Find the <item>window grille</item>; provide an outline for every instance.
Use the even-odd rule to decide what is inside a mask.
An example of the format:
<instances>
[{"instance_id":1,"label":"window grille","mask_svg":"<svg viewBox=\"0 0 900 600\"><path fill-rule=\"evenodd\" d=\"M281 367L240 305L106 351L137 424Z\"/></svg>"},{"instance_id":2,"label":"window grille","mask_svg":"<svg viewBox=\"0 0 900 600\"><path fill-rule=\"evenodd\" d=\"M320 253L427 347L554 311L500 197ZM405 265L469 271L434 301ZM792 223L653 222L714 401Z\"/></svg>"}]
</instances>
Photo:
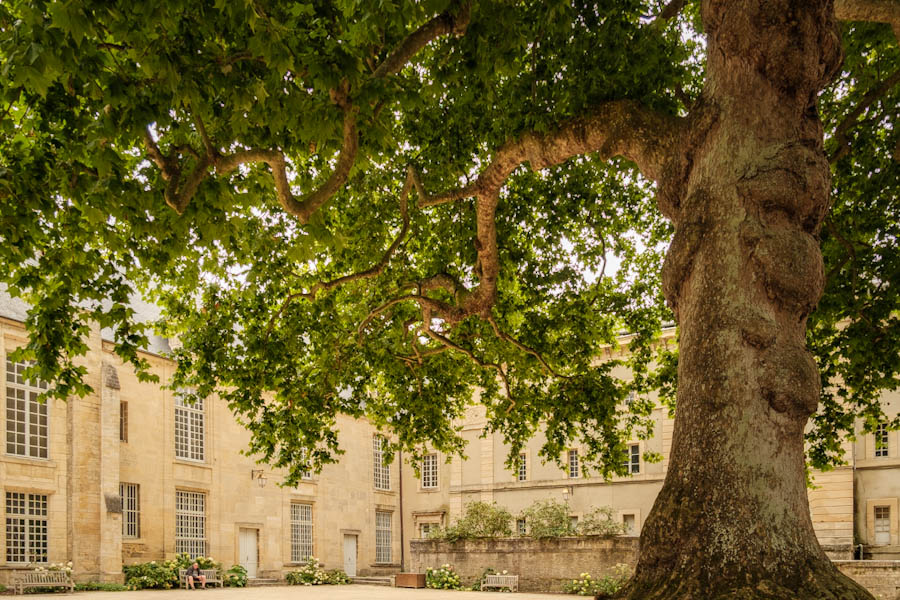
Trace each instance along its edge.
<instances>
[{"instance_id":1,"label":"window grille","mask_svg":"<svg viewBox=\"0 0 900 600\"><path fill-rule=\"evenodd\" d=\"M877 545L888 545L891 543L890 526L890 506L876 506L874 509L874 530L875 538L874 543Z\"/></svg>"},{"instance_id":2,"label":"window grille","mask_svg":"<svg viewBox=\"0 0 900 600\"><path fill-rule=\"evenodd\" d=\"M206 494L202 493L176 490L176 508L175 512L176 522L176 553L186 553L193 557L206 555L206 529L205 502Z\"/></svg>"},{"instance_id":3,"label":"window grille","mask_svg":"<svg viewBox=\"0 0 900 600\"><path fill-rule=\"evenodd\" d=\"M421 471L422 483L422 487L426 489L434 489L438 487L438 459L437 454L430 454L424 457Z\"/></svg>"},{"instance_id":4,"label":"window grille","mask_svg":"<svg viewBox=\"0 0 900 600\"><path fill-rule=\"evenodd\" d=\"M128 402L120 402L120 418L119 422L120 428L120 441L124 442L128 441Z\"/></svg>"},{"instance_id":5,"label":"window grille","mask_svg":"<svg viewBox=\"0 0 900 600\"><path fill-rule=\"evenodd\" d=\"M376 563L390 563L392 558L391 553L391 548L392 534L391 530L392 520L392 513L380 511L376 511Z\"/></svg>"},{"instance_id":6,"label":"window grille","mask_svg":"<svg viewBox=\"0 0 900 600\"><path fill-rule=\"evenodd\" d=\"M632 444L628 446L627 455L624 465L625 472L629 474L636 474L640 473L640 453L638 444Z\"/></svg>"},{"instance_id":7,"label":"window grille","mask_svg":"<svg viewBox=\"0 0 900 600\"><path fill-rule=\"evenodd\" d=\"M7 492L5 497L6 501L6 563L46 563L48 559L48 495L29 494L17 492Z\"/></svg>"},{"instance_id":8,"label":"window grille","mask_svg":"<svg viewBox=\"0 0 900 600\"><path fill-rule=\"evenodd\" d=\"M120 483L119 490L122 501L123 512L122 525L122 534L123 538L140 538L140 516L139 493L139 485L130 483Z\"/></svg>"},{"instance_id":9,"label":"window grille","mask_svg":"<svg viewBox=\"0 0 900 600\"><path fill-rule=\"evenodd\" d=\"M519 457L517 473L517 481L527 481L527 457L526 453L520 453Z\"/></svg>"},{"instance_id":10,"label":"window grille","mask_svg":"<svg viewBox=\"0 0 900 600\"><path fill-rule=\"evenodd\" d=\"M48 459L48 405L37 400L38 396L47 389L47 383L39 381L35 382L25 379L24 372L29 363L6 361L6 452L12 455Z\"/></svg>"},{"instance_id":11,"label":"window grille","mask_svg":"<svg viewBox=\"0 0 900 600\"><path fill-rule=\"evenodd\" d=\"M887 457L889 453L889 447L888 428L886 423L880 423L876 428L874 432L875 442L875 457Z\"/></svg>"},{"instance_id":12,"label":"window grille","mask_svg":"<svg viewBox=\"0 0 900 600\"><path fill-rule=\"evenodd\" d=\"M436 523L420 523L419 527L420 539L428 539L432 532L436 531L440 526Z\"/></svg>"},{"instance_id":13,"label":"window grille","mask_svg":"<svg viewBox=\"0 0 900 600\"><path fill-rule=\"evenodd\" d=\"M580 473L579 456L577 450L569 450L568 455L568 478L580 478Z\"/></svg>"},{"instance_id":14,"label":"window grille","mask_svg":"<svg viewBox=\"0 0 900 600\"><path fill-rule=\"evenodd\" d=\"M176 395L175 404L175 449L177 458L203 462L205 458L205 415L203 399L199 399L193 404L189 404L181 395Z\"/></svg>"},{"instance_id":15,"label":"window grille","mask_svg":"<svg viewBox=\"0 0 900 600\"><path fill-rule=\"evenodd\" d=\"M313 534L312 505L299 503L291 503L291 558L292 562L301 562L306 561L308 557L313 556L314 551L313 544Z\"/></svg>"},{"instance_id":16,"label":"window grille","mask_svg":"<svg viewBox=\"0 0 900 600\"><path fill-rule=\"evenodd\" d=\"M373 439L374 471L374 488L380 490L390 490L390 473L389 466L385 464L384 457L383 446L385 441L382 436L376 435Z\"/></svg>"}]
</instances>

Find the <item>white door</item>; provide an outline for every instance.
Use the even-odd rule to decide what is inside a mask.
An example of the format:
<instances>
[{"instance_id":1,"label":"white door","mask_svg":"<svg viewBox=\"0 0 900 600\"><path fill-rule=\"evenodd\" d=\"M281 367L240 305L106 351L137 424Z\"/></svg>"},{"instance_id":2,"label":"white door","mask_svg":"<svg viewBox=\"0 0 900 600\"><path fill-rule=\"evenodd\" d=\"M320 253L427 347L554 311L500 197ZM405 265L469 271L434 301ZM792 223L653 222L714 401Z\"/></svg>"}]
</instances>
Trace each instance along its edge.
<instances>
[{"instance_id":1,"label":"white door","mask_svg":"<svg viewBox=\"0 0 900 600\"><path fill-rule=\"evenodd\" d=\"M258 529L241 528L239 532L240 548L240 563L247 571L248 577L254 578L257 576L258 562Z\"/></svg>"},{"instance_id":2,"label":"white door","mask_svg":"<svg viewBox=\"0 0 900 600\"><path fill-rule=\"evenodd\" d=\"M344 570L347 575L351 577L356 577L357 546L357 535L344 535Z\"/></svg>"},{"instance_id":3,"label":"white door","mask_svg":"<svg viewBox=\"0 0 900 600\"><path fill-rule=\"evenodd\" d=\"M890 528L890 506L876 506L874 509L874 521L875 545L890 545L891 541Z\"/></svg>"}]
</instances>

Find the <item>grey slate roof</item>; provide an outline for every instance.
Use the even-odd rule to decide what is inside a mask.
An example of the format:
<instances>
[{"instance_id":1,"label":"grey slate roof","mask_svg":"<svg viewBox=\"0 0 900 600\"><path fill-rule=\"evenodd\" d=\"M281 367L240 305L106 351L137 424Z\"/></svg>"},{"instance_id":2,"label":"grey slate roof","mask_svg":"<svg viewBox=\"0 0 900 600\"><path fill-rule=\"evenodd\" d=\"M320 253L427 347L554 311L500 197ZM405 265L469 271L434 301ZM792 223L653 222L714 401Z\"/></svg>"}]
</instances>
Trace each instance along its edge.
<instances>
[{"instance_id":1,"label":"grey slate roof","mask_svg":"<svg viewBox=\"0 0 900 600\"><path fill-rule=\"evenodd\" d=\"M0 284L0 316L23 323L26 319L29 306L20 298L13 298L8 292L5 284ZM161 311L159 307L146 302L136 295L131 298L131 306L138 322L149 323L158 320L161 316ZM144 350L153 354L162 355L172 352L167 338L155 334L151 331L148 337L149 345ZM102 339L109 341L115 341L113 331L107 327L100 331Z\"/></svg>"}]
</instances>

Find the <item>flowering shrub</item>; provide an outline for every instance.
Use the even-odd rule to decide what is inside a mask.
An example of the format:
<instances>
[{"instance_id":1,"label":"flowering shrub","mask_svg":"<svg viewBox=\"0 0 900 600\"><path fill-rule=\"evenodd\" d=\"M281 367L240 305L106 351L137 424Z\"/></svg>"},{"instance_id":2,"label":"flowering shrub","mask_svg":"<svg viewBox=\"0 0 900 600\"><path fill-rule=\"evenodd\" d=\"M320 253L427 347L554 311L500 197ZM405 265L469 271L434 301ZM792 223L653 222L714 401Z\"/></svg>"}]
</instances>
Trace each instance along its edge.
<instances>
[{"instance_id":1,"label":"flowering shrub","mask_svg":"<svg viewBox=\"0 0 900 600\"><path fill-rule=\"evenodd\" d=\"M61 571L66 573L71 576L72 572L73 563L70 561L66 563L52 563L46 566L37 566L34 570L38 572L55 571Z\"/></svg>"},{"instance_id":2,"label":"flowering shrub","mask_svg":"<svg viewBox=\"0 0 900 600\"><path fill-rule=\"evenodd\" d=\"M232 587L246 587L248 579L247 571L246 568L241 565L234 565L225 572L223 580L225 586Z\"/></svg>"},{"instance_id":3,"label":"flowering shrub","mask_svg":"<svg viewBox=\"0 0 900 600\"><path fill-rule=\"evenodd\" d=\"M162 561L153 561L131 565L123 565L126 585L132 589L168 589L179 586L178 575L179 569L187 569L196 561L201 569L215 569L221 573L222 568L220 563L216 562L212 557L192 557L186 553L179 553L174 559Z\"/></svg>"},{"instance_id":4,"label":"flowering shrub","mask_svg":"<svg viewBox=\"0 0 900 600\"><path fill-rule=\"evenodd\" d=\"M574 579L563 586L563 593L585 596L610 597L621 589L631 575L631 570L629 566L625 564L617 564L614 568L614 573L595 580L589 573L582 573L579 579Z\"/></svg>"},{"instance_id":5,"label":"flowering shrub","mask_svg":"<svg viewBox=\"0 0 900 600\"><path fill-rule=\"evenodd\" d=\"M426 587L434 589L462 589L460 577L454 570L452 566L448 564L444 564L440 568L436 569L426 568Z\"/></svg>"},{"instance_id":6,"label":"flowering shrub","mask_svg":"<svg viewBox=\"0 0 900 600\"><path fill-rule=\"evenodd\" d=\"M291 585L340 585L350 583L350 579L341 569L326 571L322 569L316 557L309 557L304 565L295 571L290 571L285 574L286 581Z\"/></svg>"}]
</instances>

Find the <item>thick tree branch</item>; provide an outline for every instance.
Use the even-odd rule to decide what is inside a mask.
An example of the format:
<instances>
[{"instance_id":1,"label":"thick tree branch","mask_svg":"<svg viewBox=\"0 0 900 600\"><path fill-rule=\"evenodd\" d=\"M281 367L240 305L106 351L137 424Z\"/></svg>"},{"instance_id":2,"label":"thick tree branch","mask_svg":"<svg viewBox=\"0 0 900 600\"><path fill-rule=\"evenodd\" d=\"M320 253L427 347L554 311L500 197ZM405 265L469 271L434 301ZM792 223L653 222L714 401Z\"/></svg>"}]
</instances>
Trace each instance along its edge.
<instances>
[{"instance_id":1,"label":"thick tree branch","mask_svg":"<svg viewBox=\"0 0 900 600\"><path fill-rule=\"evenodd\" d=\"M454 2L447 11L435 17L407 36L375 70L371 78L382 78L400 71L409 61L412 57L433 40L444 35L453 34L459 36L464 34L470 19L470 2Z\"/></svg>"},{"instance_id":2,"label":"thick tree branch","mask_svg":"<svg viewBox=\"0 0 900 600\"><path fill-rule=\"evenodd\" d=\"M835 0L834 8L836 17L840 20L849 21L880 22L890 24L896 34L900 37L900 1L896 0Z\"/></svg>"},{"instance_id":3,"label":"thick tree branch","mask_svg":"<svg viewBox=\"0 0 900 600\"><path fill-rule=\"evenodd\" d=\"M662 27L667 21L676 17L681 11L687 3L687 0L671 0L660 12L650 25L652 27Z\"/></svg>"},{"instance_id":4,"label":"thick tree branch","mask_svg":"<svg viewBox=\"0 0 900 600\"><path fill-rule=\"evenodd\" d=\"M900 82L900 68L864 95L859 102L844 118L835 129L834 137L837 143L837 147L829 160L833 164L850 153L850 141L847 135L859 118L871 105Z\"/></svg>"}]
</instances>

